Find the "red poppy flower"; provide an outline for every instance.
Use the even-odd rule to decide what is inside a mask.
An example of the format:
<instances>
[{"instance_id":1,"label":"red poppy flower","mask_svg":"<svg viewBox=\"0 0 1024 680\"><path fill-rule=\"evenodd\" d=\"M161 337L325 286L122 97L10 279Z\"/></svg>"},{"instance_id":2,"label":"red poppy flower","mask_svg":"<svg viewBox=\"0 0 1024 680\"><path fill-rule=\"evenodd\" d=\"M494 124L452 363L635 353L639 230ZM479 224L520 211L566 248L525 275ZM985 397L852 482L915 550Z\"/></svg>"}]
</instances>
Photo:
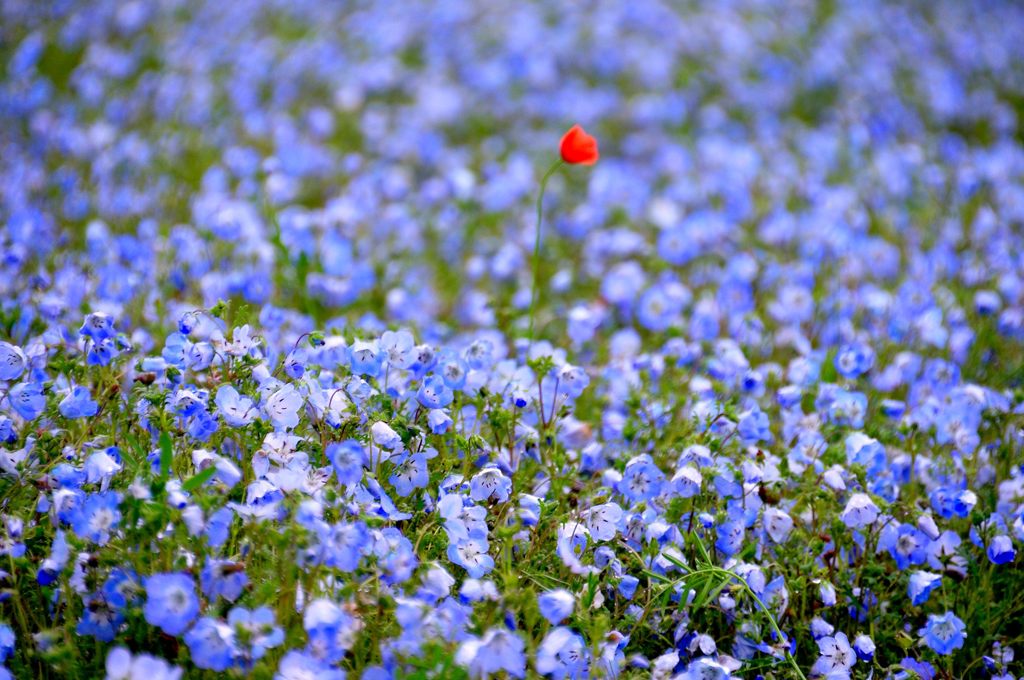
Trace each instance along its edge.
<instances>
[{"instance_id":1,"label":"red poppy flower","mask_svg":"<svg viewBox=\"0 0 1024 680\"><path fill-rule=\"evenodd\" d=\"M593 165L599 159L597 140L592 136L586 133L580 125L576 124L569 129L561 139L560 148L561 157L566 163L573 164Z\"/></svg>"}]
</instances>

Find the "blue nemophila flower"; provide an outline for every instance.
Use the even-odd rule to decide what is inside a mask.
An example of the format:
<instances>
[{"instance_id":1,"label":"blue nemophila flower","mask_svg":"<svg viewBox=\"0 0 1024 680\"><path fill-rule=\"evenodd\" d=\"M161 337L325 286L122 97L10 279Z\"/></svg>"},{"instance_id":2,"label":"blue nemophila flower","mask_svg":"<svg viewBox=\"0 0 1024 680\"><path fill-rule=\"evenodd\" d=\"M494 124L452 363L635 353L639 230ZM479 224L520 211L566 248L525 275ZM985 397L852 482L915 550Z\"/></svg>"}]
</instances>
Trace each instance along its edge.
<instances>
[{"instance_id":1,"label":"blue nemophila flower","mask_svg":"<svg viewBox=\"0 0 1024 680\"><path fill-rule=\"evenodd\" d=\"M918 631L926 645L938 654L945 655L951 654L954 650L962 647L966 637L966 625L953 612L948 611L941 615L933 614L929 615L927 625Z\"/></svg>"},{"instance_id":2,"label":"blue nemophila flower","mask_svg":"<svg viewBox=\"0 0 1024 680\"><path fill-rule=\"evenodd\" d=\"M493 581L469 578L464 581L462 586L459 591L459 599L463 604L467 604L488 601L497 601L501 599L496 587Z\"/></svg>"},{"instance_id":3,"label":"blue nemophila flower","mask_svg":"<svg viewBox=\"0 0 1024 680\"><path fill-rule=\"evenodd\" d=\"M224 507L211 514L206 522L204 532L208 545L212 548L216 549L223 545L229 537L231 525L234 519L234 512L228 507Z\"/></svg>"},{"instance_id":4,"label":"blue nemophila flower","mask_svg":"<svg viewBox=\"0 0 1024 680\"><path fill-rule=\"evenodd\" d=\"M5 661L13 655L15 649L16 637L12 628L5 623L0 623L0 662Z\"/></svg>"},{"instance_id":5,"label":"blue nemophila flower","mask_svg":"<svg viewBox=\"0 0 1024 680\"><path fill-rule=\"evenodd\" d=\"M303 624L308 636L307 652L313 657L322 661L333 664L339 662L355 642L355 635L361 626L359 621L335 603L322 598L313 601L307 606L303 616Z\"/></svg>"},{"instance_id":6,"label":"blue nemophila flower","mask_svg":"<svg viewBox=\"0 0 1024 680\"><path fill-rule=\"evenodd\" d=\"M375 443L380 447L389 451L400 451L405 446L401 439L401 435L394 431L392 427L383 421L380 420L370 426L370 433Z\"/></svg>"},{"instance_id":7,"label":"blue nemophila flower","mask_svg":"<svg viewBox=\"0 0 1024 680\"><path fill-rule=\"evenodd\" d=\"M0 555L8 555L12 557L21 557L25 555L26 547L22 540L25 535L25 521L17 517L13 517L9 515L3 517L2 529L0 527Z\"/></svg>"},{"instance_id":8,"label":"blue nemophila flower","mask_svg":"<svg viewBox=\"0 0 1024 680\"><path fill-rule=\"evenodd\" d=\"M448 557L451 562L465 569L471 578L481 578L492 571L494 567L494 560L488 553L489 546L485 535L474 531L465 536L450 540L447 550Z\"/></svg>"},{"instance_id":9,"label":"blue nemophila flower","mask_svg":"<svg viewBox=\"0 0 1024 680\"><path fill-rule=\"evenodd\" d=\"M754 408L741 414L737 428L742 441L746 444L755 444L759 442L763 442L772 443L773 437L770 428L770 421L765 413L758 408Z\"/></svg>"},{"instance_id":10,"label":"blue nemophila flower","mask_svg":"<svg viewBox=\"0 0 1024 680\"><path fill-rule=\"evenodd\" d=\"M205 412L208 396L208 392L204 389L197 388L193 385L182 386L173 393L170 398L168 403L174 411L187 418L195 417Z\"/></svg>"},{"instance_id":11,"label":"blue nemophila flower","mask_svg":"<svg viewBox=\"0 0 1024 680\"><path fill-rule=\"evenodd\" d=\"M848 435L845 441L846 456L848 464L857 464L862 465L869 476L876 476L881 474L885 469L888 463L884 446L876 440L860 432L855 432Z\"/></svg>"},{"instance_id":12,"label":"blue nemophila flower","mask_svg":"<svg viewBox=\"0 0 1024 680\"><path fill-rule=\"evenodd\" d=\"M890 524L883 529L879 538L878 550L888 550L896 562L898 568L902 570L911 565L916 565L924 563L927 557L926 551L929 541L928 537L918 528L909 524L901 524L898 528Z\"/></svg>"},{"instance_id":13,"label":"blue nemophila flower","mask_svg":"<svg viewBox=\"0 0 1024 680\"><path fill-rule=\"evenodd\" d=\"M550 630L541 643L536 655L535 667L537 672L556 679L586 677L589 663L589 650L582 637L577 633L566 627L557 627Z\"/></svg>"},{"instance_id":14,"label":"blue nemophila flower","mask_svg":"<svg viewBox=\"0 0 1024 680\"><path fill-rule=\"evenodd\" d=\"M857 659L847 637L844 633L840 632L833 635L817 639L820 655L812 668L812 673L832 677L832 674L845 674L852 668Z\"/></svg>"},{"instance_id":15,"label":"blue nemophila flower","mask_svg":"<svg viewBox=\"0 0 1024 680\"><path fill-rule=\"evenodd\" d=\"M417 399L422 406L429 409L440 409L445 407L452 403L454 396L452 389L447 385L442 377L437 375L430 375L423 380L417 394Z\"/></svg>"},{"instance_id":16,"label":"blue nemophila flower","mask_svg":"<svg viewBox=\"0 0 1024 680\"><path fill-rule=\"evenodd\" d=\"M599 570L591 565L584 565L581 560L589 544L589 532L583 524L577 521L564 523L559 526L556 552L563 563L575 574L587 574L594 573Z\"/></svg>"},{"instance_id":17,"label":"blue nemophila flower","mask_svg":"<svg viewBox=\"0 0 1024 680\"><path fill-rule=\"evenodd\" d=\"M87 484L100 484L102 488L106 488L113 477L124 468L118 447L109 447L105 450L93 452L85 462L84 469Z\"/></svg>"},{"instance_id":18,"label":"blue nemophila flower","mask_svg":"<svg viewBox=\"0 0 1024 680\"><path fill-rule=\"evenodd\" d=\"M482 370L490 367L495 360L495 348L493 343L489 339L481 338L472 342L464 352L465 359L470 368L477 370Z\"/></svg>"},{"instance_id":19,"label":"blue nemophila flower","mask_svg":"<svg viewBox=\"0 0 1024 680\"><path fill-rule=\"evenodd\" d=\"M688 664L685 672L680 677L684 680L730 680L731 676L729 667L712 657L705 656L695 659Z\"/></svg>"},{"instance_id":20,"label":"blue nemophila flower","mask_svg":"<svg viewBox=\"0 0 1024 680\"><path fill-rule=\"evenodd\" d=\"M567 334L576 348L592 340L605 317L603 310L593 306L578 305L570 309L567 318Z\"/></svg>"},{"instance_id":21,"label":"blue nemophila flower","mask_svg":"<svg viewBox=\"0 0 1024 680\"><path fill-rule=\"evenodd\" d=\"M825 407L827 420L832 423L858 429L864 427L864 420L867 409L867 396L860 392L850 392L840 389L836 389Z\"/></svg>"},{"instance_id":22,"label":"blue nemophila flower","mask_svg":"<svg viewBox=\"0 0 1024 680\"><path fill-rule=\"evenodd\" d=\"M434 347L428 344L419 344L414 349L415 360L408 369L413 373L414 377L420 378L435 367L437 362L437 352Z\"/></svg>"},{"instance_id":23,"label":"blue nemophila flower","mask_svg":"<svg viewBox=\"0 0 1024 680\"><path fill-rule=\"evenodd\" d=\"M71 419L89 417L95 416L99 409L97 402L93 400L89 391L86 387L75 385L59 404L60 413L66 418Z\"/></svg>"},{"instance_id":24,"label":"blue nemophila flower","mask_svg":"<svg viewBox=\"0 0 1024 680\"><path fill-rule=\"evenodd\" d=\"M169 366L173 366L184 371L188 364L192 342L184 335L180 333L172 333L166 338L164 347L161 353L161 357Z\"/></svg>"},{"instance_id":25,"label":"blue nemophila flower","mask_svg":"<svg viewBox=\"0 0 1024 680\"><path fill-rule=\"evenodd\" d=\"M256 352L261 340L258 336L252 336L252 330L248 324L234 328L232 332L232 341L224 343L224 350L229 356L237 357L250 356Z\"/></svg>"},{"instance_id":26,"label":"blue nemophila flower","mask_svg":"<svg viewBox=\"0 0 1024 680\"><path fill-rule=\"evenodd\" d=\"M13 444L17 442L18 436L15 427L14 421L6 415L0 415L0 442L7 444ZM2 403L3 399L0 399L0 403Z\"/></svg>"},{"instance_id":27,"label":"blue nemophila flower","mask_svg":"<svg viewBox=\"0 0 1024 680\"><path fill-rule=\"evenodd\" d=\"M874 523L879 514L879 510L870 497L862 493L856 493L851 496L844 509L840 515L840 519L849 527L853 529L859 529L864 528Z\"/></svg>"},{"instance_id":28,"label":"blue nemophila flower","mask_svg":"<svg viewBox=\"0 0 1024 680\"><path fill-rule=\"evenodd\" d=\"M931 664L925 661L920 661L910 657L906 657L900 661L900 667L913 674L912 675L902 674L902 676L912 678L919 678L922 680L933 680L935 676L935 669Z\"/></svg>"},{"instance_id":29,"label":"blue nemophila flower","mask_svg":"<svg viewBox=\"0 0 1024 680\"><path fill-rule=\"evenodd\" d=\"M349 485L357 483L362 479L363 467L367 463L365 451L361 443L354 439L350 439L343 442L333 442L327 446L325 453L332 464L340 484Z\"/></svg>"},{"instance_id":30,"label":"blue nemophila flower","mask_svg":"<svg viewBox=\"0 0 1024 680\"><path fill-rule=\"evenodd\" d=\"M436 564L431 566L423 578L419 588L416 592L416 597L428 603L434 603L448 596L451 592L451 588L455 583L455 579L441 566Z\"/></svg>"},{"instance_id":31,"label":"blue nemophila flower","mask_svg":"<svg viewBox=\"0 0 1024 680\"><path fill-rule=\"evenodd\" d=\"M992 538L986 550L986 554L991 562L995 564L1006 564L1014 562L1016 551L1009 536L1001 534Z\"/></svg>"},{"instance_id":32,"label":"blue nemophila flower","mask_svg":"<svg viewBox=\"0 0 1024 680\"><path fill-rule=\"evenodd\" d=\"M469 366L464 359L455 352L449 349L445 349L440 352L437 358L436 369L446 385L453 390L460 390L465 386L469 371Z\"/></svg>"},{"instance_id":33,"label":"blue nemophila flower","mask_svg":"<svg viewBox=\"0 0 1024 680\"><path fill-rule=\"evenodd\" d=\"M203 617L185 634L184 639L190 653L192 662L201 669L223 672L232 666L234 658L239 652L235 644L234 629L226 623L210 617Z\"/></svg>"},{"instance_id":34,"label":"blue nemophila flower","mask_svg":"<svg viewBox=\"0 0 1024 680\"><path fill-rule=\"evenodd\" d=\"M177 636L183 634L199 613L199 601L196 595L194 583L189 575L178 573L158 573L146 578L144 582L147 597L143 612L147 622L162 629L168 635Z\"/></svg>"},{"instance_id":35,"label":"blue nemophila flower","mask_svg":"<svg viewBox=\"0 0 1024 680\"><path fill-rule=\"evenodd\" d=\"M85 493L79 489L58 489L53 492L51 512L55 514L60 521L69 524L72 522L77 513L78 508L85 498Z\"/></svg>"},{"instance_id":36,"label":"blue nemophila flower","mask_svg":"<svg viewBox=\"0 0 1024 680\"><path fill-rule=\"evenodd\" d=\"M939 587L942 581L941 574L923 571L914 571L910 576L908 583L908 595L913 605L920 605L927 601L932 591Z\"/></svg>"},{"instance_id":37,"label":"blue nemophila flower","mask_svg":"<svg viewBox=\"0 0 1024 680\"><path fill-rule=\"evenodd\" d=\"M230 427L243 427L251 423L258 414L258 410L253 400L241 394L231 385L223 385L217 391L215 401L219 414Z\"/></svg>"},{"instance_id":38,"label":"blue nemophila flower","mask_svg":"<svg viewBox=\"0 0 1024 680\"><path fill-rule=\"evenodd\" d=\"M299 421L299 410L304 402L302 396L292 384L285 384L270 395L265 402L264 408L269 418L277 430L286 430L297 427Z\"/></svg>"},{"instance_id":39,"label":"blue nemophila flower","mask_svg":"<svg viewBox=\"0 0 1024 680\"><path fill-rule=\"evenodd\" d=\"M657 283L645 291L640 297L636 305L636 316L641 326L649 330L658 332L666 330L670 325L677 322L678 317L684 305L687 301L687 296L682 291L687 290L679 284L673 282Z\"/></svg>"},{"instance_id":40,"label":"blue nemophila flower","mask_svg":"<svg viewBox=\"0 0 1024 680\"><path fill-rule=\"evenodd\" d=\"M555 589L557 590L547 591L537 597L538 607L542 616L553 625L557 625L572 614L574 608L575 600L574 596L568 590L562 589Z\"/></svg>"},{"instance_id":41,"label":"blue nemophila flower","mask_svg":"<svg viewBox=\"0 0 1024 680\"><path fill-rule=\"evenodd\" d=\"M595 540L602 541L614 540L623 522L624 513L619 505L613 502L594 506L585 511L582 516L591 535Z\"/></svg>"},{"instance_id":42,"label":"blue nemophila flower","mask_svg":"<svg viewBox=\"0 0 1024 680\"><path fill-rule=\"evenodd\" d=\"M786 512L774 507L765 510L763 516L763 526L765 531L774 542L778 543L782 543L786 541L793 528L794 524L793 520Z\"/></svg>"},{"instance_id":43,"label":"blue nemophila flower","mask_svg":"<svg viewBox=\"0 0 1024 680\"><path fill-rule=\"evenodd\" d=\"M392 585L406 581L410 578L418 564L418 560L411 542L397 528L389 527L374 532L373 551L379 565L384 571L383 577L384 582Z\"/></svg>"},{"instance_id":44,"label":"blue nemophila flower","mask_svg":"<svg viewBox=\"0 0 1024 680\"><path fill-rule=\"evenodd\" d=\"M27 359L21 348L6 342L0 341L0 380L6 381L10 380L14 380L21 376L27 365Z\"/></svg>"},{"instance_id":45,"label":"blue nemophila flower","mask_svg":"<svg viewBox=\"0 0 1024 680\"><path fill-rule=\"evenodd\" d=\"M283 362L283 369L286 375L296 380L301 379L304 375L309 358L307 349L303 345L290 350Z\"/></svg>"},{"instance_id":46,"label":"blue nemophila flower","mask_svg":"<svg viewBox=\"0 0 1024 680\"><path fill-rule=\"evenodd\" d=\"M557 371L558 387L559 393L566 395L569 399L574 399L579 397L590 382L590 378L586 371L581 367L565 364Z\"/></svg>"},{"instance_id":47,"label":"blue nemophila flower","mask_svg":"<svg viewBox=\"0 0 1024 680\"><path fill-rule=\"evenodd\" d=\"M476 474L470 481L470 496L475 502L492 501L504 503L509 499L512 488L512 482L497 466L488 466Z\"/></svg>"},{"instance_id":48,"label":"blue nemophila flower","mask_svg":"<svg viewBox=\"0 0 1024 680\"><path fill-rule=\"evenodd\" d=\"M871 347L863 343L855 342L841 347L835 358L835 365L838 372L846 379L852 380L869 371L874 366L875 355Z\"/></svg>"},{"instance_id":49,"label":"blue nemophila flower","mask_svg":"<svg viewBox=\"0 0 1024 680\"><path fill-rule=\"evenodd\" d=\"M633 576L627 574L622 577L617 587L621 596L628 600L632 600L639 585L639 579Z\"/></svg>"},{"instance_id":50,"label":"blue nemophila flower","mask_svg":"<svg viewBox=\"0 0 1024 680\"><path fill-rule=\"evenodd\" d=\"M85 470L73 466L67 463L60 463L55 467L51 473L52 480L61 488L80 489L82 485L86 483L87 477Z\"/></svg>"},{"instance_id":51,"label":"blue nemophila flower","mask_svg":"<svg viewBox=\"0 0 1024 680\"><path fill-rule=\"evenodd\" d=\"M273 610L265 605L250 611L242 607L235 607L228 613L227 622L235 632L235 643L241 650L245 658L254 661L263 658L267 650L278 646L284 642L284 630L276 624L276 618Z\"/></svg>"},{"instance_id":52,"label":"blue nemophila flower","mask_svg":"<svg viewBox=\"0 0 1024 680\"><path fill-rule=\"evenodd\" d=\"M491 628L480 638L472 637L461 644L456 654L456 662L468 670L473 677L486 677L504 672L512 677L521 678L525 676L526 660L524 650L525 646L521 638L514 632L504 628Z\"/></svg>"},{"instance_id":53,"label":"blue nemophila flower","mask_svg":"<svg viewBox=\"0 0 1024 680\"><path fill-rule=\"evenodd\" d=\"M380 348L384 353L390 366L401 369L408 369L416 362L418 357L413 336L408 331L400 330L398 331L385 331L381 336L379 343Z\"/></svg>"},{"instance_id":54,"label":"blue nemophila flower","mask_svg":"<svg viewBox=\"0 0 1024 680\"><path fill-rule=\"evenodd\" d=\"M199 322L198 314L195 312L186 312L179 317L178 324L179 333L185 336L190 335Z\"/></svg>"},{"instance_id":55,"label":"blue nemophila flower","mask_svg":"<svg viewBox=\"0 0 1024 680\"><path fill-rule=\"evenodd\" d=\"M351 370L356 375L363 375L374 378L379 376L387 353L380 350L376 341L369 341L355 340L349 352Z\"/></svg>"},{"instance_id":56,"label":"blue nemophila flower","mask_svg":"<svg viewBox=\"0 0 1024 680\"><path fill-rule=\"evenodd\" d=\"M650 665L652 677L671 677L676 668L680 662L680 652L673 650L656 657Z\"/></svg>"},{"instance_id":57,"label":"blue nemophila flower","mask_svg":"<svg viewBox=\"0 0 1024 680\"><path fill-rule=\"evenodd\" d=\"M433 434L444 434L448 432L454 421L445 411L438 409L433 409L428 412L427 418L429 427Z\"/></svg>"},{"instance_id":58,"label":"blue nemophila flower","mask_svg":"<svg viewBox=\"0 0 1024 680\"><path fill-rule=\"evenodd\" d=\"M194 439L200 442L206 442L220 428L218 423L205 409L197 412L194 416L189 419L187 429L188 434Z\"/></svg>"},{"instance_id":59,"label":"blue nemophila flower","mask_svg":"<svg viewBox=\"0 0 1024 680\"><path fill-rule=\"evenodd\" d=\"M61 530L57 530L50 547L50 554L42 563L37 571L37 582L41 585L46 586L51 584L56 580L67 564L70 558L70 548L67 542L65 532ZM24 545L20 543L20 548L11 551L12 556L19 557L24 553Z\"/></svg>"},{"instance_id":60,"label":"blue nemophila flower","mask_svg":"<svg viewBox=\"0 0 1024 680\"><path fill-rule=\"evenodd\" d=\"M84 321L79 331L80 334L91 339L95 342L99 342L114 337L116 334L112 317L108 314L101 312L93 312L86 316Z\"/></svg>"},{"instance_id":61,"label":"blue nemophila flower","mask_svg":"<svg viewBox=\"0 0 1024 680\"><path fill-rule=\"evenodd\" d=\"M966 576L966 559L959 552L962 540L958 534L951 530L945 530L938 537L932 540L928 547L928 563L933 570L951 571Z\"/></svg>"},{"instance_id":62,"label":"blue nemophila flower","mask_svg":"<svg viewBox=\"0 0 1024 680\"><path fill-rule=\"evenodd\" d=\"M100 342L92 343L89 348L87 355L86 364L90 366L107 366L119 354L119 350L113 340L105 340Z\"/></svg>"},{"instance_id":63,"label":"blue nemophila flower","mask_svg":"<svg viewBox=\"0 0 1024 680\"><path fill-rule=\"evenodd\" d=\"M319 381L314 380L312 376L308 376L302 385L302 389L306 394L307 400L312 420L318 419L334 428L338 428L342 425L345 415L351 403L343 388L335 387L328 389L323 388Z\"/></svg>"},{"instance_id":64,"label":"blue nemophila flower","mask_svg":"<svg viewBox=\"0 0 1024 680\"><path fill-rule=\"evenodd\" d=\"M856 653L859 660L866 662L872 662L876 646L872 639L868 635L860 634L855 639L853 643L853 648Z\"/></svg>"},{"instance_id":65,"label":"blue nemophila flower","mask_svg":"<svg viewBox=\"0 0 1024 680\"><path fill-rule=\"evenodd\" d=\"M425 455L421 452L405 455L399 460L395 461L394 471L389 480L394 487L399 496L408 497L414 490L426 487L429 477Z\"/></svg>"},{"instance_id":66,"label":"blue nemophila flower","mask_svg":"<svg viewBox=\"0 0 1024 680\"><path fill-rule=\"evenodd\" d=\"M742 547L745 536L745 530L744 523L740 521L727 521L720 524L717 529L717 537L715 543L715 547L727 556L732 556L739 552Z\"/></svg>"},{"instance_id":67,"label":"blue nemophila flower","mask_svg":"<svg viewBox=\"0 0 1024 680\"><path fill-rule=\"evenodd\" d=\"M988 290L982 290L976 292L974 296L974 306L977 313L982 316L989 316L994 314L1002 307L1002 300L996 291Z\"/></svg>"},{"instance_id":68,"label":"blue nemophila flower","mask_svg":"<svg viewBox=\"0 0 1024 680\"><path fill-rule=\"evenodd\" d=\"M651 457L645 453L631 459L627 463L621 479L616 486L618 491L634 502L647 500L659 494L664 480L664 475L654 463Z\"/></svg>"},{"instance_id":69,"label":"blue nemophila flower","mask_svg":"<svg viewBox=\"0 0 1024 680\"><path fill-rule=\"evenodd\" d=\"M529 494L519 494L519 508L517 512L517 516L525 527L534 527L538 525L541 514L541 506L539 497Z\"/></svg>"},{"instance_id":70,"label":"blue nemophila flower","mask_svg":"<svg viewBox=\"0 0 1024 680\"><path fill-rule=\"evenodd\" d=\"M345 383L344 391L356 405L363 405L375 392L374 388L367 382L358 376L350 376Z\"/></svg>"},{"instance_id":71,"label":"blue nemophila flower","mask_svg":"<svg viewBox=\"0 0 1024 680\"><path fill-rule=\"evenodd\" d=\"M836 591L834 586L828 581L823 581L819 587L819 596L823 606L828 607L836 606Z\"/></svg>"},{"instance_id":72,"label":"blue nemophila flower","mask_svg":"<svg viewBox=\"0 0 1024 680\"><path fill-rule=\"evenodd\" d=\"M348 573L354 571L358 568L363 557L369 550L369 533L365 525L361 522L340 522L327 528L322 539L322 559L324 564Z\"/></svg>"},{"instance_id":73,"label":"blue nemophila flower","mask_svg":"<svg viewBox=\"0 0 1024 680\"><path fill-rule=\"evenodd\" d=\"M114 607L101 593L95 593L83 598L84 605L81 619L76 627L76 633L80 635L91 635L102 642L110 642L114 640L124 620L123 612L118 608Z\"/></svg>"},{"instance_id":74,"label":"blue nemophila flower","mask_svg":"<svg viewBox=\"0 0 1024 680\"><path fill-rule=\"evenodd\" d=\"M103 595L112 606L120 608L137 601L143 591L138 576L134 571L115 567L110 573L103 586Z\"/></svg>"},{"instance_id":75,"label":"blue nemophila flower","mask_svg":"<svg viewBox=\"0 0 1024 680\"><path fill-rule=\"evenodd\" d=\"M318 680L345 680L346 676L345 671L333 667L328 663L317 658L308 653L292 650L282 658L275 676L278 680L308 680L314 678Z\"/></svg>"},{"instance_id":76,"label":"blue nemophila flower","mask_svg":"<svg viewBox=\"0 0 1024 680\"><path fill-rule=\"evenodd\" d=\"M695 465L687 464L678 468L670 481L673 490L676 495L682 498L692 498L700 493L703 481L703 476Z\"/></svg>"},{"instance_id":77,"label":"blue nemophila flower","mask_svg":"<svg viewBox=\"0 0 1024 680\"><path fill-rule=\"evenodd\" d=\"M173 666L163 659L146 654L132 655L130 651L124 647L118 646L110 649L105 660L106 680L179 680L182 676L183 670L179 667Z\"/></svg>"},{"instance_id":78,"label":"blue nemophila flower","mask_svg":"<svg viewBox=\"0 0 1024 680\"><path fill-rule=\"evenodd\" d=\"M72 517L71 521L75 534L84 539L92 541L102 546L109 541L111 532L116 529L121 517L119 509L120 497L117 492L110 491L101 493L89 494L78 506Z\"/></svg>"},{"instance_id":79,"label":"blue nemophila flower","mask_svg":"<svg viewBox=\"0 0 1024 680\"><path fill-rule=\"evenodd\" d=\"M977 495L969 489L960 489L949 487L941 487L934 490L928 495L932 508L944 518L948 519L955 516L963 518L968 516L977 502Z\"/></svg>"},{"instance_id":80,"label":"blue nemophila flower","mask_svg":"<svg viewBox=\"0 0 1024 680\"><path fill-rule=\"evenodd\" d=\"M232 602L238 599L249 581L243 565L229 560L208 558L200 575L200 580L203 593L212 601L220 597Z\"/></svg>"}]
</instances>

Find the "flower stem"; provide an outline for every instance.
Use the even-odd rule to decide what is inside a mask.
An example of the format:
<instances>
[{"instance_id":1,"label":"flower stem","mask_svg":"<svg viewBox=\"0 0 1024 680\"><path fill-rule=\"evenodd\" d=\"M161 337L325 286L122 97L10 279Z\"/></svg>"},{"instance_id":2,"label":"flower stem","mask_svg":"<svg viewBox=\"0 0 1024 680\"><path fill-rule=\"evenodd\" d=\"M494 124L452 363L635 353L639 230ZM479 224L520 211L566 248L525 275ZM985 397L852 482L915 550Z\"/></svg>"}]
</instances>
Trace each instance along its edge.
<instances>
[{"instance_id":1,"label":"flower stem","mask_svg":"<svg viewBox=\"0 0 1024 680\"><path fill-rule=\"evenodd\" d=\"M531 346L534 332L535 310L539 286L540 272L539 262L540 256L542 215L542 206L547 183L551 176L565 163L560 158L547 171L542 178L536 205L537 212L535 245L532 262L533 274L533 279L529 317L529 324L528 339Z\"/></svg>"}]
</instances>

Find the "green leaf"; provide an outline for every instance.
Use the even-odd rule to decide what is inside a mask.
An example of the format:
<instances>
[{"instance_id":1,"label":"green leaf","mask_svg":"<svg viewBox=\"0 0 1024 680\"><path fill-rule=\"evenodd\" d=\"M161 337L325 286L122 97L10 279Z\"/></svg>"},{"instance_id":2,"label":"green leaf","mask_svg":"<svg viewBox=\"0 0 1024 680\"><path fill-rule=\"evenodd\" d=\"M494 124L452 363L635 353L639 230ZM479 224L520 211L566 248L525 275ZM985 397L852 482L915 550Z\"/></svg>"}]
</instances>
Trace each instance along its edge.
<instances>
[{"instance_id":1,"label":"green leaf","mask_svg":"<svg viewBox=\"0 0 1024 680\"><path fill-rule=\"evenodd\" d=\"M699 605L696 600L693 606L700 608L717 599L722 591L727 587L731 579L718 575L719 579L716 584L715 578L710 578L707 583L705 588L698 597Z\"/></svg>"},{"instance_id":2,"label":"green leaf","mask_svg":"<svg viewBox=\"0 0 1024 680\"><path fill-rule=\"evenodd\" d=\"M160 453L160 459L161 477L165 479L169 477L173 458L173 452L171 439L167 432L162 432L159 439Z\"/></svg>"},{"instance_id":3,"label":"green leaf","mask_svg":"<svg viewBox=\"0 0 1024 680\"><path fill-rule=\"evenodd\" d=\"M706 548L700 538L695 534L693 534L693 538L700 552L705 564L709 565L713 565L713 562Z\"/></svg>"},{"instance_id":4,"label":"green leaf","mask_svg":"<svg viewBox=\"0 0 1024 680\"><path fill-rule=\"evenodd\" d=\"M200 487L212 478L216 474L217 470L216 466L210 465L191 477L182 484L182 490L187 493L191 492Z\"/></svg>"},{"instance_id":5,"label":"green leaf","mask_svg":"<svg viewBox=\"0 0 1024 680\"><path fill-rule=\"evenodd\" d=\"M820 378L821 382L832 383L836 382L838 378L838 374L835 363L837 352L834 348L829 350L821 366L821 373Z\"/></svg>"},{"instance_id":6,"label":"green leaf","mask_svg":"<svg viewBox=\"0 0 1024 680\"><path fill-rule=\"evenodd\" d=\"M714 578L706 578L698 593L694 598L691 604L694 609L701 609L708 600L708 597L715 584Z\"/></svg>"}]
</instances>

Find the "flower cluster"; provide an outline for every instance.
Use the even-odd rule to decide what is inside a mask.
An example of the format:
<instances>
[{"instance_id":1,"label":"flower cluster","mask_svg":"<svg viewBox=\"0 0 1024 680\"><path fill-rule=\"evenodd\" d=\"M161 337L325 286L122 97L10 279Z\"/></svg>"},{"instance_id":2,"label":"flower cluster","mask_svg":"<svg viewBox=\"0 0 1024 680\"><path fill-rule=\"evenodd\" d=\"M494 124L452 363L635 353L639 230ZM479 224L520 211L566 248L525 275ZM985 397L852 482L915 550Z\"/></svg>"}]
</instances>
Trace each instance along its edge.
<instances>
[{"instance_id":1,"label":"flower cluster","mask_svg":"<svg viewBox=\"0 0 1024 680\"><path fill-rule=\"evenodd\" d=\"M925 8L871 3L613 3L429 2L122 1L39 3L11 0L0 11L0 677L162 679L189 677L360 678L864 678L1017 677L1024 574L1024 215L1024 9L940 0Z\"/></svg>"}]
</instances>

